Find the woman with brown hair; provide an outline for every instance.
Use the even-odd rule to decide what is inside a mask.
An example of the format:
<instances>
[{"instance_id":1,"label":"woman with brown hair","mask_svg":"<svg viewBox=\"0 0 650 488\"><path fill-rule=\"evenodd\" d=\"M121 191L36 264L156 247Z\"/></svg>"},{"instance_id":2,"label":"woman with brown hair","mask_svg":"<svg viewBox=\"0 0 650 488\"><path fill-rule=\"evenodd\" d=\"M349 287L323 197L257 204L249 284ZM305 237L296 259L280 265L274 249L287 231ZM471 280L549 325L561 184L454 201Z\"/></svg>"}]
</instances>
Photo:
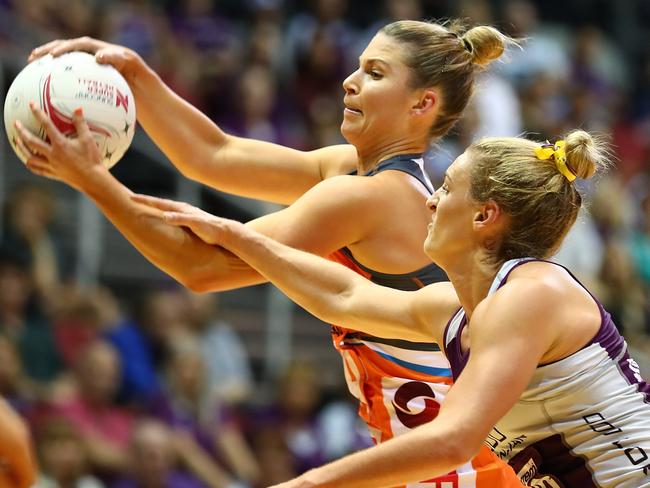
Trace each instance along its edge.
<instances>
[{"instance_id":1,"label":"woman with brown hair","mask_svg":"<svg viewBox=\"0 0 650 488\"><path fill-rule=\"evenodd\" d=\"M423 170L423 155L433 140L443 137L460 117L471 95L477 71L501 55L509 39L492 27L480 26L465 31L461 26L401 20L381 28L360 57L359 67L343 83L345 107L340 131L349 143L305 152L273 144L228 135L197 110L173 93L134 51L87 38L51 43L35 50L32 57L81 50L92 52L100 62L112 64L126 77L137 101L139 121L154 141L183 174L221 190L290 206L246 224L251 228L288 245L339 261L367 278L400 289L412 290L445 278L440 269L429 261L420 248L429 214L424 203L434 189ZM65 139L40 110L33 111L46 128L50 142L41 142L22 129L21 150L30 153L27 166L36 173L61 180L87 194L126 237L152 262L194 291L224 290L265 282L266 278L230 252L205 244L198 237L161 221L146 199L134 196L104 169L100 155L80 112L73 117L78 133L77 139ZM388 341L350 329L346 322L332 328L333 342L343 357L349 389L360 401L360 413L377 443L387 440L434 418L451 383L451 370L438 345L431 342ZM491 455L487 453L438 481L474 485L479 470L478 481L492 480L493 486L508 486L502 479L513 476L510 470L493 469Z\"/></svg>"},{"instance_id":2,"label":"woman with brown hair","mask_svg":"<svg viewBox=\"0 0 650 488\"><path fill-rule=\"evenodd\" d=\"M382 337L442 343L456 380L435 420L391 441L311 471L276 488L349 487L386 487L419 479L428 474L441 474L462 464L485 445L510 464L526 486L562 488L650 488L650 386L643 380L622 336L601 303L564 267L546 260L556 252L577 216L583 200L573 181L590 177L605 164L606 148L584 131L575 131L553 145L516 138L490 138L472 144L448 169L443 186L428 200L431 218L424 246L426 253L445 270L452 283L435 283L412 293L377 286L334 264L280 244L236 222L218 218L177 202L157 202L166 209L165 221L190 228L207 243L222 245L249 263L301 305L326 321L345 321L357 330Z\"/></svg>"}]
</instances>

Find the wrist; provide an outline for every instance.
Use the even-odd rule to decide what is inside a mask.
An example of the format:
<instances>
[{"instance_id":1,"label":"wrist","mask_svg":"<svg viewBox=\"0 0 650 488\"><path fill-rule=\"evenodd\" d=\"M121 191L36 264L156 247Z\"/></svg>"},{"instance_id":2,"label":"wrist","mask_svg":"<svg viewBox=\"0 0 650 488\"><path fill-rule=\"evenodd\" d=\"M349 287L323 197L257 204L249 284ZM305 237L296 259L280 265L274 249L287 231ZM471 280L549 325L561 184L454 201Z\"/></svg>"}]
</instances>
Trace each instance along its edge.
<instances>
[{"instance_id":1,"label":"wrist","mask_svg":"<svg viewBox=\"0 0 650 488\"><path fill-rule=\"evenodd\" d=\"M129 61L128 76L125 76L136 99L141 95L147 92L152 83L157 83L160 79L157 73L152 69L148 65L137 53L133 53L132 57Z\"/></svg>"},{"instance_id":2,"label":"wrist","mask_svg":"<svg viewBox=\"0 0 650 488\"><path fill-rule=\"evenodd\" d=\"M249 230L246 225L240 222L232 220L224 220L223 233L222 232L220 247L230 250L235 249L239 249L246 240L246 234Z\"/></svg>"},{"instance_id":3,"label":"wrist","mask_svg":"<svg viewBox=\"0 0 650 488\"><path fill-rule=\"evenodd\" d=\"M106 186L107 178L110 179L111 177L109 170L102 164L97 164L87 168L83 175L76 184L71 186L75 187L81 192L86 194L92 198L95 195L101 192Z\"/></svg>"}]
</instances>

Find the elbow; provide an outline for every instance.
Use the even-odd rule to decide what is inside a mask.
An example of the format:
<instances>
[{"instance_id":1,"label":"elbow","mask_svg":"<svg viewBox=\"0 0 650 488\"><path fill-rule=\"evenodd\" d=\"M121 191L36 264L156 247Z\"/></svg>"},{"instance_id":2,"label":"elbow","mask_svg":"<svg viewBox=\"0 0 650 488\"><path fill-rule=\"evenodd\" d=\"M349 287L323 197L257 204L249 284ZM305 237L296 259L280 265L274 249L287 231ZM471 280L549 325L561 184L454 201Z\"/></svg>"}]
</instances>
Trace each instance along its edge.
<instances>
[{"instance_id":1,"label":"elbow","mask_svg":"<svg viewBox=\"0 0 650 488\"><path fill-rule=\"evenodd\" d=\"M211 292L218 291L217 287L215 287L213 282L202 277L190 274L179 278L179 282L186 288L193 292L198 294L202 294Z\"/></svg>"},{"instance_id":2,"label":"elbow","mask_svg":"<svg viewBox=\"0 0 650 488\"><path fill-rule=\"evenodd\" d=\"M449 463L456 467L460 466L468 462L478 454L483 443L479 440L471 439L462 436L459 436L449 443Z\"/></svg>"},{"instance_id":3,"label":"elbow","mask_svg":"<svg viewBox=\"0 0 650 488\"><path fill-rule=\"evenodd\" d=\"M199 294L203 294L212 291L208 285L204 282L200 281L185 280L181 282L184 287L195 293Z\"/></svg>"},{"instance_id":4,"label":"elbow","mask_svg":"<svg viewBox=\"0 0 650 488\"><path fill-rule=\"evenodd\" d=\"M249 281L240 282L218 272L207 270L203 267L196 269L189 269L181 276L176 276L177 281L185 287L195 293L200 294L232 290L246 284L258 284L254 281Z\"/></svg>"},{"instance_id":5,"label":"elbow","mask_svg":"<svg viewBox=\"0 0 650 488\"><path fill-rule=\"evenodd\" d=\"M191 267L188 267L181 272L172 273L172 276L184 287L195 293L202 294L217 290L213 279L196 269Z\"/></svg>"}]
</instances>

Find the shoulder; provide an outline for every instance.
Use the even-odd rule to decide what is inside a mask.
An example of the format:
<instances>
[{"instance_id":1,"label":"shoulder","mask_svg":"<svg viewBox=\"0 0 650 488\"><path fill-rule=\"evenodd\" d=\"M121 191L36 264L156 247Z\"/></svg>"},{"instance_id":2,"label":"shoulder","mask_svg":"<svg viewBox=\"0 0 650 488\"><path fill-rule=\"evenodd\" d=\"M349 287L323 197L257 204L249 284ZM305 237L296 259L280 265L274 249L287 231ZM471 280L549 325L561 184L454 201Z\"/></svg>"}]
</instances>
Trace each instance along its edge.
<instances>
[{"instance_id":1,"label":"shoulder","mask_svg":"<svg viewBox=\"0 0 650 488\"><path fill-rule=\"evenodd\" d=\"M308 154L317 161L320 169L321 179L324 180L335 176L348 174L356 168L358 158L356 148L348 144L330 146L311 151Z\"/></svg>"},{"instance_id":2,"label":"shoulder","mask_svg":"<svg viewBox=\"0 0 650 488\"><path fill-rule=\"evenodd\" d=\"M575 304L569 297L569 293L576 291L578 285L562 267L549 263L537 261L523 264L513 270L506 283L495 292L487 297L477 306L471 319L472 331L472 343L477 335L483 338L490 337L501 341L504 337L522 339L530 344L534 343L541 354L546 354L563 334L570 319L570 314L575 308ZM587 293L581 289L580 293Z\"/></svg>"},{"instance_id":3,"label":"shoulder","mask_svg":"<svg viewBox=\"0 0 650 488\"><path fill-rule=\"evenodd\" d=\"M519 265L510 273L505 284L498 289L495 293L486 298L486 301L492 301L497 303L510 302L513 307L520 305L530 307L544 306L561 302L568 289L582 288L566 269L553 263L542 261L531 261ZM526 302L523 300L531 300Z\"/></svg>"},{"instance_id":4,"label":"shoulder","mask_svg":"<svg viewBox=\"0 0 650 488\"><path fill-rule=\"evenodd\" d=\"M376 204L386 199L384 193L380 190L386 185L375 178L362 177L354 175L336 175L323 180L313 187L294 203L302 204L308 202L321 204L331 207L349 207L353 206L357 210L362 210L364 205Z\"/></svg>"}]
</instances>

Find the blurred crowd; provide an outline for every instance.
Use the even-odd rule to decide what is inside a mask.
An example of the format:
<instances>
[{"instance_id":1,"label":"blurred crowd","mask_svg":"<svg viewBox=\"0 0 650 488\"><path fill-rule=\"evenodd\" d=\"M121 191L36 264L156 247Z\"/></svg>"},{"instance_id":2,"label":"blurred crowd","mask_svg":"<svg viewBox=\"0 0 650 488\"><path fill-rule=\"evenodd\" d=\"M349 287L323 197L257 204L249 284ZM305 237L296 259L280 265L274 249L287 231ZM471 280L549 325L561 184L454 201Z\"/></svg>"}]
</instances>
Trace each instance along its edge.
<instances>
[{"instance_id":1,"label":"blurred crowd","mask_svg":"<svg viewBox=\"0 0 650 488\"><path fill-rule=\"evenodd\" d=\"M342 142L339 131L342 109L342 79L357 66L357 56L378 28L392 20L463 17L472 23L491 23L521 41L522 49L511 49L506 60L483 74L467 114L451 136L433 146L426 161L433 180L439 179L450 161L479 136L528 134L551 141L576 126L600 133L612 142L612 171L583 188L589 204L558 255L603 302L632 345L650 356L650 54L650 8L645 1L621 2L627 9L613 11L615 2L502 0L498 2L413 0L356 1L212 0L0 0L0 49L5 59L24 58L38 41L88 35L132 47L179 93L231 133L306 149ZM41 469L39 488L141 488L258 487L278 482L369 443L349 403L324 394L316 364L294 361L273 385L262 383L234 327L220 319L216 295L197 295L169 284L148 286L124 308L123 298L107 287L92 289L76 284L69 273L71 258L63 253L56 236L56 194L32 183L13 187L4 207L0 260L0 393L30 422ZM620 24L631 20L627 40L622 40ZM638 48L630 52L630 38Z\"/></svg>"}]
</instances>

